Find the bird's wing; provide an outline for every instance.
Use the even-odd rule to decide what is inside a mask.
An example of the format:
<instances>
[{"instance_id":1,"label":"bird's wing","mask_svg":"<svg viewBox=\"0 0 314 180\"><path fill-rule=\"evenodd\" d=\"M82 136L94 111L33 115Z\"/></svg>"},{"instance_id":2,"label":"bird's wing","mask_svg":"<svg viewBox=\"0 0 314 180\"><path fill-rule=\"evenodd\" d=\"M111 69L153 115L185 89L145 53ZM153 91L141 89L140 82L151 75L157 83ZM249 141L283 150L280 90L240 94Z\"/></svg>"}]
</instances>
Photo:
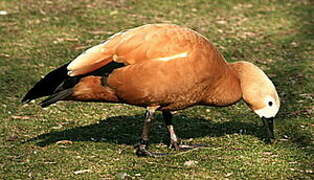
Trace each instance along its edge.
<instances>
[{"instance_id":1,"label":"bird's wing","mask_svg":"<svg viewBox=\"0 0 314 180\"><path fill-rule=\"evenodd\" d=\"M176 25L156 24L150 24L131 29L125 32L118 33L103 43L89 49L72 61L67 68L68 68L70 76L75 76L91 72L113 61L123 63L126 65L141 63L147 61L167 61L180 58L187 57L191 51L199 46L203 46L208 44L206 39L199 34L191 30Z\"/></svg>"},{"instance_id":2,"label":"bird's wing","mask_svg":"<svg viewBox=\"0 0 314 180\"><path fill-rule=\"evenodd\" d=\"M76 76L88 73L98 69L103 66L110 63L113 59L114 49L115 48L110 45L117 43L121 38L122 33L117 33L111 37L106 41L105 42L95 46L91 47L81 54L70 63L67 67L68 71L68 75L72 76Z\"/></svg>"}]
</instances>

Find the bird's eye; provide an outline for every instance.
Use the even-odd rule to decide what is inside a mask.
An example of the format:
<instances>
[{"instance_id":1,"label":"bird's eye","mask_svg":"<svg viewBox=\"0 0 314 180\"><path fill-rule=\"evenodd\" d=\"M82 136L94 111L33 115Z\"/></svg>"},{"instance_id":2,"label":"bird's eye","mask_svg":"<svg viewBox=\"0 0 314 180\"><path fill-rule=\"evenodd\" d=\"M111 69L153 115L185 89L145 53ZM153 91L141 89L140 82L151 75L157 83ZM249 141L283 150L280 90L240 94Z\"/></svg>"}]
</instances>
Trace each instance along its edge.
<instances>
[{"instance_id":1,"label":"bird's eye","mask_svg":"<svg viewBox=\"0 0 314 180\"><path fill-rule=\"evenodd\" d=\"M269 106L272 106L273 104L272 100L271 102L270 100L268 103Z\"/></svg>"}]
</instances>

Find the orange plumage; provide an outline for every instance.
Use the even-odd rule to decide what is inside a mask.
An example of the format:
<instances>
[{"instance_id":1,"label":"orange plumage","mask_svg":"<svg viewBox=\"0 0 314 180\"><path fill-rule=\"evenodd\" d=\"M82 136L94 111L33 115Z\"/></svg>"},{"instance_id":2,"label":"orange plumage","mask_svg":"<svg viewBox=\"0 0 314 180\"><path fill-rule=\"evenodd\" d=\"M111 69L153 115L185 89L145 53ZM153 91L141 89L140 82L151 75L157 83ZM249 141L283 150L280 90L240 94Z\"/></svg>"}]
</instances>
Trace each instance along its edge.
<instances>
[{"instance_id":1,"label":"orange plumage","mask_svg":"<svg viewBox=\"0 0 314 180\"><path fill-rule=\"evenodd\" d=\"M41 104L45 106L60 100L96 101L124 103L146 107L148 111L141 140L148 141L148 125L153 116L155 110L163 111L164 116L169 125L168 129L174 146L179 149L171 122L171 111L185 108L196 105L227 106L236 103L242 98L260 117L273 118L278 111L280 105L278 96L275 88L264 72L251 63L239 62L231 64L227 63L218 51L205 37L190 29L176 25L166 24L149 24L116 34L103 43L88 49L69 64L50 73L49 78L43 79L22 100L27 101L41 96L36 94L44 83L51 81L55 78L59 85L50 88L44 95L54 94ZM139 154L152 155L145 149L146 145L142 143L138 150ZM268 128L272 130L271 123ZM270 137L272 132L268 131Z\"/></svg>"}]
</instances>

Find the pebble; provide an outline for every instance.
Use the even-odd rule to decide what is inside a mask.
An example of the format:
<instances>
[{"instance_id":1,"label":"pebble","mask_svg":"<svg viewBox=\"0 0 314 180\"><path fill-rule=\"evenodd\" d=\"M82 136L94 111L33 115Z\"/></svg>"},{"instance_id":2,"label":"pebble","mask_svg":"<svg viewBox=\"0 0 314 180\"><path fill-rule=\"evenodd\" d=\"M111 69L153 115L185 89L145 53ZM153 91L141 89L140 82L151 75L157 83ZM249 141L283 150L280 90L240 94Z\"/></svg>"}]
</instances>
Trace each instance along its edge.
<instances>
[{"instance_id":1,"label":"pebble","mask_svg":"<svg viewBox=\"0 0 314 180\"><path fill-rule=\"evenodd\" d=\"M3 10L1 10L0 13L0 15L8 15L8 12Z\"/></svg>"},{"instance_id":2,"label":"pebble","mask_svg":"<svg viewBox=\"0 0 314 180\"><path fill-rule=\"evenodd\" d=\"M126 179L130 177L127 173L123 172L125 173L119 173L116 175L117 179Z\"/></svg>"},{"instance_id":3,"label":"pebble","mask_svg":"<svg viewBox=\"0 0 314 180\"><path fill-rule=\"evenodd\" d=\"M188 162L187 160L184 164L184 166L188 166L189 167L194 166L199 163L197 162L199 161L190 160Z\"/></svg>"},{"instance_id":4,"label":"pebble","mask_svg":"<svg viewBox=\"0 0 314 180\"><path fill-rule=\"evenodd\" d=\"M79 174L91 172L90 170L86 169L84 170L79 170L74 172L75 175L78 175Z\"/></svg>"}]
</instances>

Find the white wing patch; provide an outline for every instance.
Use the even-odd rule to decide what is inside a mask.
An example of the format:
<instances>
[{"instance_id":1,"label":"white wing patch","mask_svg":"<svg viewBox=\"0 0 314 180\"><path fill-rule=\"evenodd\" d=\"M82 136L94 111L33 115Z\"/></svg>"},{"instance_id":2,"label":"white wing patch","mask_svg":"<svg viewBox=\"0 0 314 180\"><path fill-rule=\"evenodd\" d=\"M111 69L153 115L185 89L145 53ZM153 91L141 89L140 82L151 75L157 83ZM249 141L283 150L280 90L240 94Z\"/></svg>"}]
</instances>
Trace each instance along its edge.
<instances>
[{"instance_id":1,"label":"white wing patch","mask_svg":"<svg viewBox=\"0 0 314 180\"><path fill-rule=\"evenodd\" d=\"M156 58L153 60L162 61L168 61L180 58L184 58L188 56L188 53L187 52L183 52L183 53L176 54L171 56L165 57Z\"/></svg>"}]
</instances>

